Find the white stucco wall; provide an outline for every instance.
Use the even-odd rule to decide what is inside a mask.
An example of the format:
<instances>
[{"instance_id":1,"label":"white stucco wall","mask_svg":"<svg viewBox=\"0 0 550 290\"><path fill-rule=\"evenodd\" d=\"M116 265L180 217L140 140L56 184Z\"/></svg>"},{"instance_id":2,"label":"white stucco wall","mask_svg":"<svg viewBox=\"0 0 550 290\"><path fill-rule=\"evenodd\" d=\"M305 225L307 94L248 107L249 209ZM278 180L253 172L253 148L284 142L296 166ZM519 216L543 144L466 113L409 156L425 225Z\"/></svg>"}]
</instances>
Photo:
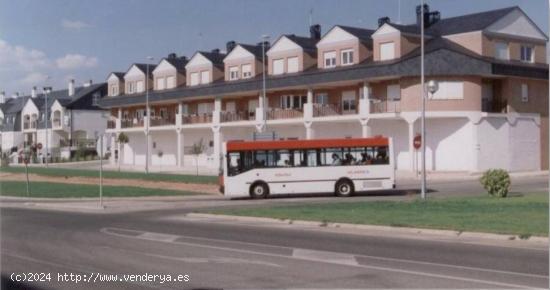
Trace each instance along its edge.
<instances>
[{"instance_id":1,"label":"white stucco wall","mask_svg":"<svg viewBox=\"0 0 550 290\"><path fill-rule=\"evenodd\" d=\"M23 143L24 139L24 136L22 132L16 132L10 131L12 132L2 132L0 136L1 139L1 143L2 151L9 151L14 146L19 146Z\"/></svg>"}]
</instances>

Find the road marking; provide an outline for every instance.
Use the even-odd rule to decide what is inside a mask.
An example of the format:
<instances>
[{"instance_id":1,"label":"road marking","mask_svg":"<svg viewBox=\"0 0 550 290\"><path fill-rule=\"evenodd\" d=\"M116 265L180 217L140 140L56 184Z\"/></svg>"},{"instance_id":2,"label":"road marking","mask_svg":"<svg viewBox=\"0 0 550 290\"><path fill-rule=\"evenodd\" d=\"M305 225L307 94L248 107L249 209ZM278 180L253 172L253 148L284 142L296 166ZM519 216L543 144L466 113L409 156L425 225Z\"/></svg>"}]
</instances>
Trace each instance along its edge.
<instances>
[{"instance_id":1,"label":"road marking","mask_svg":"<svg viewBox=\"0 0 550 290\"><path fill-rule=\"evenodd\" d=\"M206 263L229 264L249 264L267 266L273 267L277 267L281 268L283 266L273 263L271 263L258 260L253 260L234 258L221 257L205 258L192 258L178 257L159 255L158 254L140 253L147 256L178 261L189 263Z\"/></svg>"},{"instance_id":2,"label":"road marking","mask_svg":"<svg viewBox=\"0 0 550 290\"><path fill-rule=\"evenodd\" d=\"M369 269L392 272L436 278L455 280L466 282L498 286L510 288L522 288L531 289L536 287L524 285L477 279L441 274L436 274L424 272L390 268L386 267L357 264L356 265L344 264L339 263L338 265L364 268ZM251 250L238 249L220 246L205 245L179 241L173 241L169 242L163 241L158 241L161 242L204 248L213 249L223 251L229 251L250 254L282 258L321 262L323 263L336 264L329 260L312 259L302 256L296 256L268 253ZM146 233L145 231L133 230L129 229L113 228L102 228L100 231L106 234L127 238L141 239L139 235L126 235L115 231L137 232ZM477 269L481 271L492 272L496 271L479 268L470 268L473 269ZM513 272L508 272L510 274L522 276L526 276L525 274ZM222 242L226 242L227 241L204 238L206 240ZM294 254L294 248L287 247L271 246L281 248L292 249ZM259 246L263 244L248 243L241 243L244 244L253 244ZM440 264L449 267L456 267L452 265ZM369 256L353 255L356 257L367 257ZM465 267L459 266L456 268L469 268ZM239 243L241 242L229 241L233 243ZM177 237L185 238L185 236L179 236ZM412 263L416 261L408 260ZM333 254L336 252L327 252ZM204 239L202 238L194 238L197 239Z\"/></svg>"},{"instance_id":3,"label":"road marking","mask_svg":"<svg viewBox=\"0 0 550 290\"><path fill-rule=\"evenodd\" d=\"M179 238L179 236L175 235L164 234L158 233L145 232L136 237L143 239L166 242L172 242Z\"/></svg>"},{"instance_id":4,"label":"road marking","mask_svg":"<svg viewBox=\"0 0 550 290\"><path fill-rule=\"evenodd\" d=\"M301 249L294 249L292 257L314 261L320 261L333 263L337 264L352 265L357 266L358 264L356 260L354 255L340 253L321 251Z\"/></svg>"}]
</instances>

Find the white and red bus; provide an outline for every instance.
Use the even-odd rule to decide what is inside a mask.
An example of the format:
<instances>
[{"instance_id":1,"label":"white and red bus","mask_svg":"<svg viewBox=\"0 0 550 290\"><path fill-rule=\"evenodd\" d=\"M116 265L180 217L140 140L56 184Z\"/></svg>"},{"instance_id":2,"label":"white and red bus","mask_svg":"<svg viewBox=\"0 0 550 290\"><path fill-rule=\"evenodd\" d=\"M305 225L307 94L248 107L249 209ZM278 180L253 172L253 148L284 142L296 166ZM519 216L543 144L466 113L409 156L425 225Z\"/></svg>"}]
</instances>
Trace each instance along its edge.
<instances>
[{"instance_id":1,"label":"white and red bus","mask_svg":"<svg viewBox=\"0 0 550 290\"><path fill-rule=\"evenodd\" d=\"M220 186L226 197L233 198L241 197L264 198L270 195L284 194L327 193L334 193L338 196L352 196L354 192L387 189L395 188L395 171L392 142L391 138L379 137L372 138L338 139L294 140L262 141L229 141L224 144L223 178L220 178Z\"/></svg>"}]
</instances>

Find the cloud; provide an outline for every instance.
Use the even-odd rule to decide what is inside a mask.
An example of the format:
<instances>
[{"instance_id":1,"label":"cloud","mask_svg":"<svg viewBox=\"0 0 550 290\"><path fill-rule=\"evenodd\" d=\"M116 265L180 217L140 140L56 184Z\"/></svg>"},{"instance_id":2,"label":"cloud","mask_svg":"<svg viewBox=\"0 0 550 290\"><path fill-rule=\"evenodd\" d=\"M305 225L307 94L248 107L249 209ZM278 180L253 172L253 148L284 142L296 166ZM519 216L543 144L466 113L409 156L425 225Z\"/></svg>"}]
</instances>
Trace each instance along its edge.
<instances>
[{"instance_id":1,"label":"cloud","mask_svg":"<svg viewBox=\"0 0 550 290\"><path fill-rule=\"evenodd\" d=\"M70 70L81 68L91 68L97 66L98 61L96 57L88 57L83 55L77 54L68 54L63 57L56 59L56 64L59 69Z\"/></svg>"},{"instance_id":2,"label":"cloud","mask_svg":"<svg viewBox=\"0 0 550 290\"><path fill-rule=\"evenodd\" d=\"M91 56L87 56L75 53L70 53L60 57L54 58L39 50L18 45L11 44L0 38L0 91L5 91L8 93L19 92L23 94L28 94L33 86L41 86L48 85L58 89L66 87L68 76L75 79L87 80L91 78L94 74L93 68L98 67L98 58Z\"/></svg>"},{"instance_id":3,"label":"cloud","mask_svg":"<svg viewBox=\"0 0 550 290\"><path fill-rule=\"evenodd\" d=\"M61 25L64 29L73 30L80 30L93 27L93 26L89 24L82 21L74 20L75 21L71 20L64 19L61 21Z\"/></svg>"}]
</instances>

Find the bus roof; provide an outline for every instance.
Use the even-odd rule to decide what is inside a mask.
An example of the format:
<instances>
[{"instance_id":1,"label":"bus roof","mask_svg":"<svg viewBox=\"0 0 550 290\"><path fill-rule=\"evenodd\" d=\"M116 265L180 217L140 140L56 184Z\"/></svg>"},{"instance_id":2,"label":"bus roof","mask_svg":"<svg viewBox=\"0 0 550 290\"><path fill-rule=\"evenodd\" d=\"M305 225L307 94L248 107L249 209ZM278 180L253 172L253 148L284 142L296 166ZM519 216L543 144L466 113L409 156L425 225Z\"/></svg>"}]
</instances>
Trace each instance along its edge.
<instances>
[{"instance_id":1,"label":"bus roof","mask_svg":"<svg viewBox=\"0 0 550 290\"><path fill-rule=\"evenodd\" d=\"M302 140L286 140L264 141L228 141L226 144L227 152L253 150L266 150L289 149L313 149L328 148L351 147L380 146L389 146L389 139L385 137L376 137L372 138L364 138L342 139L324 139Z\"/></svg>"}]
</instances>

